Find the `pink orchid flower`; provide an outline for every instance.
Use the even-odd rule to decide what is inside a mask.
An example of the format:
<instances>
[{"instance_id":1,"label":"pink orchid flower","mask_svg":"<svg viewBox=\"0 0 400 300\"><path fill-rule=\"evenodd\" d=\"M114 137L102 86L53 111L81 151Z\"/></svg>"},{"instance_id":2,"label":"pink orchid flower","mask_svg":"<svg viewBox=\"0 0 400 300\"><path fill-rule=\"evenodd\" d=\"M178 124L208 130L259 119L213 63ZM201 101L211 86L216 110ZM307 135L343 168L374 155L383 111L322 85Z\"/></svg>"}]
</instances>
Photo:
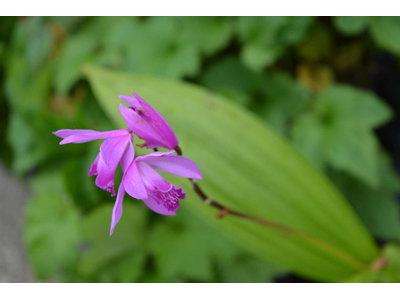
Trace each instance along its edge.
<instances>
[{"instance_id":1,"label":"pink orchid flower","mask_svg":"<svg viewBox=\"0 0 400 300\"><path fill-rule=\"evenodd\" d=\"M146 155L138 157L134 159L134 151L132 146L129 146L122 158L121 163L124 174L122 181L119 187L118 193L112 215L112 219L110 231L111 236L115 227L122 215L122 204L125 192L134 198L142 200L150 209L159 214L174 216L180 204L178 200L186 198L182 188L176 188L173 184L169 183L153 169L184 177L195 179L202 179L202 173L196 164L188 158L174 155L174 151L168 152L156 152Z\"/></svg>"},{"instance_id":2,"label":"pink orchid flower","mask_svg":"<svg viewBox=\"0 0 400 300\"><path fill-rule=\"evenodd\" d=\"M159 113L140 97L132 91L133 97L122 95L118 96L125 101L131 106L129 108L121 104L120 104L119 108L122 115L130 130L140 138L146 142L145 145L147 149L160 147L168 149L175 149L178 145L178 140L169 124L167 122Z\"/></svg>"},{"instance_id":3,"label":"pink orchid flower","mask_svg":"<svg viewBox=\"0 0 400 300\"><path fill-rule=\"evenodd\" d=\"M133 152L133 147L132 143L133 139L131 133L126 129L121 129L112 131L100 132L92 130L73 130L65 129L52 133L64 139L60 143L60 145L71 143L82 143L98 139L107 139L100 145L100 151L90 169L88 176L97 175L95 184L102 189L111 192L111 196L115 196L114 183L114 177L116 169L124 154L128 149Z\"/></svg>"}]
</instances>

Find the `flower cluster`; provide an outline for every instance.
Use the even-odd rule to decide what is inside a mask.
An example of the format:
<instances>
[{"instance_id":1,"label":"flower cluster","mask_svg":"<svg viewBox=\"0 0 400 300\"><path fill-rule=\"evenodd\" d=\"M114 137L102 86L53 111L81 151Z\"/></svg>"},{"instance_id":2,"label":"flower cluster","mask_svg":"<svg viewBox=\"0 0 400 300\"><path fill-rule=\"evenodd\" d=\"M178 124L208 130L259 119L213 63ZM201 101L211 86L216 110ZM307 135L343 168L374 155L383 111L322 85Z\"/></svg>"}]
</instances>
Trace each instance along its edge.
<instances>
[{"instance_id":1,"label":"flower cluster","mask_svg":"<svg viewBox=\"0 0 400 300\"><path fill-rule=\"evenodd\" d=\"M146 142L140 146L149 149L161 148L174 149L178 146L178 141L172 129L165 119L152 107L132 91L134 97L121 95L120 98L129 104L128 108L120 103L120 111L129 129L124 129L102 132L91 130L78 130L64 129L53 133L63 139L59 144L82 143L98 139L106 139L100 146L100 151L90 169L88 175L97 175L95 183L98 187L111 193L115 197L114 180L115 171L120 163L123 173L123 177L118 189L117 197L112 214L110 233L111 236L115 227L122 215L123 198L126 193L135 198L143 201L154 212L164 215L175 215L180 204L179 200L186 198L182 188L178 188L168 182L154 170L166 172L179 176L194 179L202 179L201 171L193 161L182 156L174 155L175 151L165 152L157 151L147 155L135 157L135 151L133 145L133 133Z\"/></svg>"}]
</instances>

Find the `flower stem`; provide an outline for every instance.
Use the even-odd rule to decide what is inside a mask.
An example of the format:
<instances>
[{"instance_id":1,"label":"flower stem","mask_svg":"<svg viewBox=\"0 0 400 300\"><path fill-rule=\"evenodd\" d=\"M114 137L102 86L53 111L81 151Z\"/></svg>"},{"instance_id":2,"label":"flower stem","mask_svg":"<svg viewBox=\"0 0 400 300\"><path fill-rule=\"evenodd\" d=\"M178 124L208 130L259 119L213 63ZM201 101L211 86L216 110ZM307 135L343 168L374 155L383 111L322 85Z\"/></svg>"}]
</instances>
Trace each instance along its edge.
<instances>
[{"instance_id":1,"label":"flower stem","mask_svg":"<svg viewBox=\"0 0 400 300\"><path fill-rule=\"evenodd\" d=\"M229 208L208 197L200 187L195 179L189 179L192 184L192 187L195 192L202 200L206 204L216 208L219 212L217 218L222 218L228 215L232 215L241 218L258 223L264 226L271 227L284 232L297 236L306 240L323 250L329 253L338 259L349 264L350 265L359 270L364 270L368 268L368 265L364 262L353 256L339 249L327 242L311 234L296 228L264 218L259 217L243 213ZM178 146L174 149L178 155L182 156L182 149Z\"/></svg>"}]
</instances>

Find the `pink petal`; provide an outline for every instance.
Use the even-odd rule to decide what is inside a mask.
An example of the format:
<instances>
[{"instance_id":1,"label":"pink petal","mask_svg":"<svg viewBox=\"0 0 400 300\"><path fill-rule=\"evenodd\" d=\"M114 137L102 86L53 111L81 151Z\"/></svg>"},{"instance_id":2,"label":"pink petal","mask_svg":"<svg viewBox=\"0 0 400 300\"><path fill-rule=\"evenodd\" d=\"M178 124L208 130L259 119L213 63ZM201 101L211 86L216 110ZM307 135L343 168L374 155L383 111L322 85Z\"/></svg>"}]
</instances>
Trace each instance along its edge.
<instances>
[{"instance_id":1,"label":"pink petal","mask_svg":"<svg viewBox=\"0 0 400 300\"><path fill-rule=\"evenodd\" d=\"M115 195L114 186L114 177L116 169L126 149L131 137L127 135L122 137L110 138L103 142L100 148L100 158L97 165L97 172L96 185L103 189L111 192L113 197Z\"/></svg>"},{"instance_id":2,"label":"pink petal","mask_svg":"<svg viewBox=\"0 0 400 300\"><path fill-rule=\"evenodd\" d=\"M132 90L132 93L142 106L149 117L153 123L161 137L163 137L163 144L167 146L161 146L168 149L173 149L178 146L178 141L172 129L168 123L162 115L156 110L152 107L138 95Z\"/></svg>"},{"instance_id":3,"label":"pink petal","mask_svg":"<svg viewBox=\"0 0 400 300\"><path fill-rule=\"evenodd\" d=\"M172 186L173 185L169 183L160 175L153 169L150 166L143 162L137 162L137 166L140 174L142 178L144 184L146 188L153 191L157 189L163 192L166 192L170 190Z\"/></svg>"},{"instance_id":4,"label":"pink petal","mask_svg":"<svg viewBox=\"0 0 400 300\"><path fill-rule=\"evenodd\" d=\"M136 158L137 163L138 162L146 159L150 157L156 157L173 156L175 152L175 151L164 152L156 151L158 152L153 152L146 155L140 156Z\"/></svg>"},{"instance_id":5,"label":"pink petal","mask_svg":"<svg viewBox=\"0 0 400 300\"><path fill-rule=\"evenodd\" d=\"M60 130L54 133L56 135L61 137L66 136L60 143L60 145L71 143L82 143L98 139L103 139L116 137L126 135L131 135L127 129L120 129L118 130L102 132L99 132L91 130Z\"/></svg>"},{"instance_id":6,"label":"pink petal","mask_svg":"<svg viewBox=\"0 0 400 300\"><path fill-rule=\"evenodd\" d=\"M146 205L149 208L153 211L159 214L164 215L174 216L176 215L176 211L172 211L167 209L163 204L158 204L150 195L148 198L143 200L143 201Z\"/></svg>"},{"instance_id":7,"label":"pink petal","mask_svg":"<svg viewBox=\"0 0 400 300\"><path fill-rule=\"evenodd\" d=\"M135 151L132 142L130 141L120 161L123 172L125 173L128 168L134 159Z\"/></svg>"},{"instance_id":8,"label":"pink petal","mask_svg":"<svg viewBox=\"0 0 400 300\"><path fill-rule=\"evenodd\" d=\"M95 134L99 132L92 130L70 129L63 129L55 132L53 132L53 134L61 138L65 138L70 136L73 135L80 135Z\"/></svg>"},{"instance_id":9,"label":"pink petal","mask_svg":"<svg viewBox=\"0 0 400 300\"><path fill-rule=\"evenodd\" d=\"M153 125L147 121L140 115L132 109L120 104L119 108L120 112L128 126L130 130L132 130L139 138L144 140L148 143L154 142L157 147L164 147L164 145L161 137Z\"/></svg>"},{"instance_id":10,"label":"pink petal","mask_svg":"<svg viewBox=\"0 0 400 300\"><path fill-rule=\"evenodd\" d=\"M124 185L125 191L131 196L137 199L141 199L142 200L147 198L148 197L147 192L140 175L136 165L136 161L134 160L130 165L124 175L122 181Z\"/></svg>"},{"instance_id":11,"label":"pink petal","mask_svg":"<svg viewBox=\"0 0 400 300\"><path fill-rule=\"evenodd\" d=\"M98 173L97 168L100 157L100 153L99 153L96 158L94 162L91 166L91 167L88 173L88 176L97 175Z\"/></svg>"},{"instance_id":12,"label":"pink petal","mask_svg":"<svg viewBox=\"0 0 400 300\"><path fill-rule=\"evenodd\" d=\"M121 218L123 209L123 199L125 194L124 185L121 183L118 190L118 193L115 204L113 209L112 216L110 231L110 237L113 233L116 225L118 223Z\"/></svg>"},{"instance_id":13,"label":"pink petal","mask_svg":"<svg viewBox=\"0 0 400 300\"><path fill-rule=\"evenodd\" d=\"M102 143L100 147L100 153L102 158L106 164L110 169L115 168L117 167L119 162L120 162L122 156L127 148L127 146L131 139L131 138L130 134L126 136L111 138L109 138Z\"/></svg>"},{"instance_id":14,"label":"pink petal","mask_svg":"<svg viewBox=\"0 0 400 300\"><path fill-rule=\"evenodd\" d=\"M197 165L191 160L185 157L174 155L172 156L168 154L164 156L147 155L146 157L142 157L140 161L144 162L153 168L161 171L173 174L178 176L190 178L195 179L203 179L202 173Z\"/></svg>"},{"instance_id":15,"label":"pink petal","mask_svg":"<svg viewBox=\"0 0 400 300\"><path fill-rule=\"evenodd\" d=\"M114 180L115 170L109 169L102 158L100 157L99 161L97 165L97 170L98 174L96 178L95 183L98 187L106 191L110 192L112 197L115 196L114 184Z\"/></svg>"},{"instance_id":16,"label":"pink petal","mask_svg":"<svg viewBox=\"0 0 400 300\"><path fill-rule=\"evenodd\" d=\"M138 110L142 108L141 104L139 102L136 98L128 96L122 95L120 95L119 98L124 101L128 103L131 106Z\"/></svg>"}]
</instances>

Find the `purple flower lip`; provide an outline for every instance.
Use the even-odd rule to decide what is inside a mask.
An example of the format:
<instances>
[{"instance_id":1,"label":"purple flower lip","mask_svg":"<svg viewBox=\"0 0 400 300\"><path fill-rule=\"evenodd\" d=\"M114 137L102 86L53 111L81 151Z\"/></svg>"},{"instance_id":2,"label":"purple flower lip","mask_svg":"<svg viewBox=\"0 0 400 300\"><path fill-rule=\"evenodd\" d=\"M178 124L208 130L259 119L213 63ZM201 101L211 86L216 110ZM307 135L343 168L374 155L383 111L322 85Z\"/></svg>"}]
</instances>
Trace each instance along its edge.
<instances>
[{"instance_id":1,"label":"purple flower lip","mask_svg":"<svg viewBox=\"0 0 400 300\"><path fill-rule=\"evenodd\" d=\"M187 197L182 188L177 188L172 184L168 183L164 178L155 171L155 169L161 171L184 177L195 179L202 179L202 173L196 164L188 158L174 155L174 151L168 152L156 152L133 159L129 166L121 164L124 174L121 184L119 188L116 202L113 211L110 232L111 236L115 227L122 215L122 203L125 192L134 198L142 200L150 209L159 214L173 216L180 205L179 200Z\"/></svg>"},{"instance_id":2,"label":"purple flower lip","mask_svg":"<svg viewBox=\"0 0 400 300\"><path fill-rule=\"evenodd\" d=\"M131 107L127 107L121 104L119 108L122 115L130 130L146 142L144 146L148 149L156 148L160 147L168 149L175 149L178 145L178 140L172 129L168 123L159 112L154 109L150 105L134 92L132 90L133 97L122 95L119 96L120 99L128 103Z\"/></svg>"}]
</instances>

